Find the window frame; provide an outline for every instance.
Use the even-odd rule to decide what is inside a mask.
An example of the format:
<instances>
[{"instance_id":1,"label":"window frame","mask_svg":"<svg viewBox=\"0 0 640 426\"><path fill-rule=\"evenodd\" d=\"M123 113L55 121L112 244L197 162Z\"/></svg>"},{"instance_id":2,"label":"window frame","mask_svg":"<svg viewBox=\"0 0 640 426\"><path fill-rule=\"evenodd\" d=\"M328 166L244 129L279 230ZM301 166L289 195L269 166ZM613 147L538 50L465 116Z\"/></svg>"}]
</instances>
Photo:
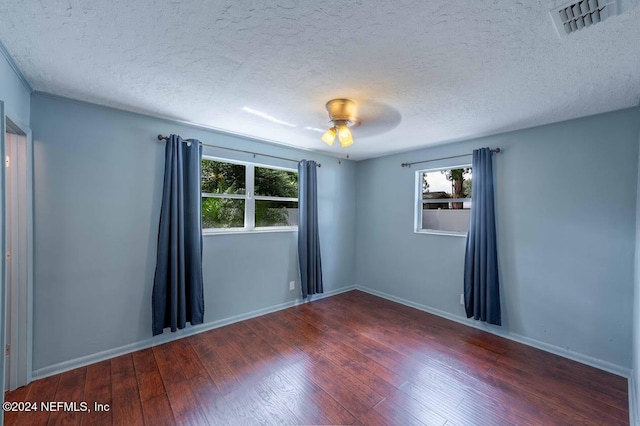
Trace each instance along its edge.
<instances>
[{"instance_id":1,"label":"window frame","mask_svg":"<svg viewBox=\"0 0 640 426\"><path fill-rule=\"evenodd\" d=\"M255 188L255 167L299 173L297 168L291 168L260 163L237 160L207 155L203 155L201 160L207 160L245 166L245 194L222 194L204 193L201 189L200 198L217 198L240 199L245 200L244 223L244 227L222 228L202 228L203 235L237 234L242 233L286 232L294 232L298 230L298 226L273 226L255 227L255 201L294 201L299 203L299 198L267 196L257 196L254 194Z\"/></svg>"},{"instance_id":2,"label":"window frame","mask_svg":"<svg viewBox=\"0 0 640 426\"><path fill-rule=\"evenodd\" d=\"M442 200L424 200L422 196L422 174L428 172L433 172L456 169L472 168L472 163L463 163L463 164L441 167L417 170L415 173L414 211L414 233L420 234L439 235L459 237L467 237L468 231L463 232L429 229L422 229L422 212L424 204L433 204L442 203ZM456 202L466 202L473 203L472 197L468 198L455 198L447 199L447 203Z\"/></svg>"}]
</instances>

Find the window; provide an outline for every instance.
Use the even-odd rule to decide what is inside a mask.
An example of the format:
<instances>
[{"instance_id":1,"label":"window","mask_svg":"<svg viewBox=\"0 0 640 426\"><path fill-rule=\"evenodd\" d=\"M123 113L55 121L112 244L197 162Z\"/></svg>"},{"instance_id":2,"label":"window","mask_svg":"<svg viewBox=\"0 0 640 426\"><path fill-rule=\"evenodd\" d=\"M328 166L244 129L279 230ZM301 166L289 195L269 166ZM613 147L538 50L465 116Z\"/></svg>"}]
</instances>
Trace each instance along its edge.
<instances>
[{"instance_id":1,"label":"window","mask_svg":"<svg viewBox=\"0 0 640 426\"><path fill-rule=\"evenodd\" d=\"M298 175L296 171L246 163L236 163L203 157L201 190L202 202L202 226L205 231L212 231L224 229L232 230L251 230L265 228L297 228L298 198Z\"/></svg>"},{"instance_id":2,"label":"window","mask_svg":"<svg viewBox=\"0 0 640 426\"><path fill-rule=\"evenodd\" d=\"M460 235L465 235L468 231L471 205L472 171L470 164L446 169L430 169L416 172L416 203L415 232L421 232Z\"/></svg>"}]
</instances>

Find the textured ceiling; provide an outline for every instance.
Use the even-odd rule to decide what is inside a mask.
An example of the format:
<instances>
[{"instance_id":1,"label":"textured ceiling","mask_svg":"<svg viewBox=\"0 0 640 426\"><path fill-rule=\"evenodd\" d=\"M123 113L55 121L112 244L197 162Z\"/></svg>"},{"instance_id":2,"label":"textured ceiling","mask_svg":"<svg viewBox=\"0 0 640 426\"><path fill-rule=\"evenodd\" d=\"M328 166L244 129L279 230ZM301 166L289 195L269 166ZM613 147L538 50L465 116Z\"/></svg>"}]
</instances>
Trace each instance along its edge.
<instances>
[{"instance_id":1,"label":"textured ceiling","mask_svg":"<svg viewBox=\"0 0 640 426\"><path fill-rule=\"evenodd\" d=\"M0 0L0 39L35 90L139 112L172 118L275 142L361 159L433 144L514 130L638 105L640 90L640 7L628 7L624 13L570 36L558 37L548 11L555 4L538 1L382 1L208 1L204 0L156 1L146 0L78 1ZM329 127L324 102L335 97L350 97L360 105L363 124L354 130L355 145L345 150L336 143L332 148L321 142L318 130ZM247 108L274 117L282 124L248 112Z\"/></svg>"}]
</instances>

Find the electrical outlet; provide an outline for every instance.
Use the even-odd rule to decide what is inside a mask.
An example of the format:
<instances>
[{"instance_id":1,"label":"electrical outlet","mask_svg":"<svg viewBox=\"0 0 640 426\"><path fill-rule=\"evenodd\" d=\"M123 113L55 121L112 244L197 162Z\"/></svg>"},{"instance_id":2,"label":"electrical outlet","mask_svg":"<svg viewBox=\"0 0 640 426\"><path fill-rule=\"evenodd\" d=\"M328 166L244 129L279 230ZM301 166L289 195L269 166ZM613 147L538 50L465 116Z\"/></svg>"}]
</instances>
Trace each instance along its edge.
<instances>
[{"instance_id":1,"label":"electrical outlet","mask_svg":"<svg viewBox=\"0 0 640 426\"><path fill-rule=\"evenodd\" d=\"M289 284L289 290L294 290L295 288L295 281L290 281Z\"/></svg>"},{"instance_id":2,"label":"electrical outlet","mask_svg":"<svg viewBox=\"0 0 640 426\"><path fill-rule=\"evenodd\" d=\"M460 294L460 304L463 305L464 305L464 294Z\"/></svg>"}]
</instances>

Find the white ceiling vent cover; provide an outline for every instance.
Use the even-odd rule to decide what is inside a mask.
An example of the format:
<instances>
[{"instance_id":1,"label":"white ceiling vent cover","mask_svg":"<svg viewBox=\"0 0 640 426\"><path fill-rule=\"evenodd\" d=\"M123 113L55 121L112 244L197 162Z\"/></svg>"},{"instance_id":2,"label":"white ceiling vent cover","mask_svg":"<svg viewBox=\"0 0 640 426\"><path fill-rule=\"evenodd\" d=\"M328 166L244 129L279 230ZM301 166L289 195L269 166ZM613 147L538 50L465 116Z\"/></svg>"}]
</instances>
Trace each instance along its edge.
<instances>
[{"instance_id":1,"label":"white ceiling vent cover","mask_svg":"<svg viewBox=\"0 0 640 426\"><path fill-rule=\"evenodd\" d=\"M599 23L610 17L620 13L620 6L617 0L578 0L550 10L552 19L560 36L566 36L595 24Z\"/></svg>"}]
</instances>

